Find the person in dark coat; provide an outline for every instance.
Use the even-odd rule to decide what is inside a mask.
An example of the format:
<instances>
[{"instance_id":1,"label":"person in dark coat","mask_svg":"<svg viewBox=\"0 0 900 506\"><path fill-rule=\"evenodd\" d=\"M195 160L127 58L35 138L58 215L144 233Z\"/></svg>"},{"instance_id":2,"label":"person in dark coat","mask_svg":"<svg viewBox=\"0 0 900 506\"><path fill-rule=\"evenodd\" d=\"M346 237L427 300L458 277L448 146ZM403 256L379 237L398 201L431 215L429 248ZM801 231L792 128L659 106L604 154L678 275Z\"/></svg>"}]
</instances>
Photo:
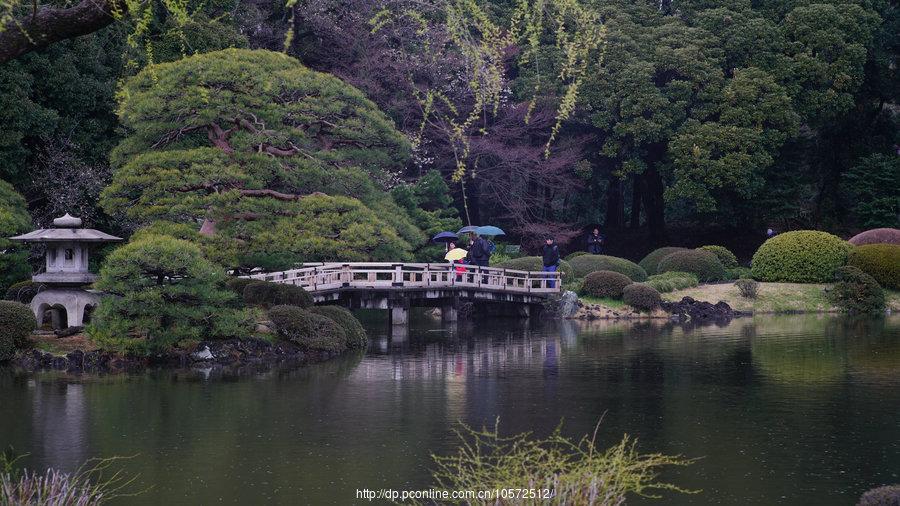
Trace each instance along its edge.
<instances>
[{"instance_id":1,"label":"person in dark coat","mask_svg":"<svg viewBox=\"0 0 900 506\"><path fill-rule=\"evenodd\" d=\"M560 263L560 255L559 250L552 237L547 237L546 242L542 249L543 267L543 272L556 272ZM548 288L555 288L555 281L548 281Z\"/></svg>"},{"instance_id":2,"label":"person in dark coat","mask_svg":"<svg viewBox=\"0 0 900 506\"><path fill-rule=\"evenodd\" d=\"M605 239L600 233L599 228L594 228L591 234L588 235L587 244L587 248L588 253L592 254L597 255L601 254L603 244Z\"/></svg>"},{"instance_id":3,"label":"person in dark coat","mask_svg":"<svg viewBox=\"0 0 900 506\"><path fill-rule=\"evenodd\" d=\"M489 245L485 239L475 234L470 234L470 242L468 252L466 259L466 264L475 265L481 267L489 267L490 257L491 253ZM482 280L483 284L488 282L488 276L483 276Z\"/></svg>"}]
</instances>

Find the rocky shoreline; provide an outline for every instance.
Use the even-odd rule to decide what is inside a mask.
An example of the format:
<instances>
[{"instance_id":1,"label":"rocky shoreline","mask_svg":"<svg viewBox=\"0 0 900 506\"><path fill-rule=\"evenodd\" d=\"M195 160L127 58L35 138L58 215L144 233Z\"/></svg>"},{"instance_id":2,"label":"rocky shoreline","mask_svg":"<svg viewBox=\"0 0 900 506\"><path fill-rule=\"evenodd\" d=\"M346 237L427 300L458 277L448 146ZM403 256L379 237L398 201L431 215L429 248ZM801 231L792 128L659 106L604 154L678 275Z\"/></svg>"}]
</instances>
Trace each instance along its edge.
<instances>
[{"instance_id":1,"label":"rocky shoreline","mask_svg":"<svg viewBox=\"0 0 900 506\"><path fill-rule=\"evenodd\" d=\"M36 349L24 350L9 363L14 367L31 372L44 371L64 371L70 373L116 373L139 372L146 369L155 368L189 369L194 368L231 370L268 368L285 365L302 365L323 362L339 355L331 352L309 352L288 341L271 342L255 338L200 342L194 351L179 350L152 356L129 356L103 350L84 351L76 349L64 355L56 355Z\"/></svg>"},{"instance_id":2,"label":"rocky shoreline","mask_svg":"<svg viewBox=\"0 0 900 506\"><path fill-rule=\"evenodd\" d=\"M736 317L751 316L751 312L734 310L730 305L723 301L714 304L696 300L690 297L683 297L680 301L674 302L663 301L659 308L650 313L636 311L626 308L612 308L598 304L587 304L580 300L574 292L567 292L545 304L545 309L551 317L562 319L591 320L606 319L616 320L621 319L667 319L682 322L690 321L697 322L726 322Z\"/></svg>"}]
</instances>

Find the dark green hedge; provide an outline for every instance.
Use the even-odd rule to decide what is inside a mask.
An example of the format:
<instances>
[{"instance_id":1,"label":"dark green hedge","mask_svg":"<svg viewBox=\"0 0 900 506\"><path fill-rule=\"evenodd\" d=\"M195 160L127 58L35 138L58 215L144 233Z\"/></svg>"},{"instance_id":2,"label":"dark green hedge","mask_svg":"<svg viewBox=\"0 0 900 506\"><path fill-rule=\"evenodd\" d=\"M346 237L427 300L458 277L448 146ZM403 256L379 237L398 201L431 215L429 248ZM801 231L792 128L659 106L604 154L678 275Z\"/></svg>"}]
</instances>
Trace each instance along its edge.
<instances>
[{"instance_id":1,"label":"dark green hedge","mask_svg":"<svg viewBox=\"0 0 900 506\"><path fill-rule=\"evenodd\" d=\"M36 329L37 323L31 308L16 301L0 301L0 361L10 360L18 349L28 347L28 336Z\"/></svg>"},{"instance_id":2,"label":"dark green hedge","mask_svg":"<svg viewBox=\"0 0 900 506\"><path fill-rule=\"evenodd\" d=\"M850 252L848 264L858 268L871 276L883 287L894 289L900 289L900 245L892 244L869 244L856 247Z\"/></svg>"},{"instance_id":3,"label":"dark green hedge","mask_svg":"<svg viewBox=\"0 0 900 506\"><path fill-rule=\"evenodd\" d=\"M245 285L243 289L243 299L248 304L269 307L277 305L289 305L307 308L313 306L313 299L304 289L298 286L288 284L274 283L258 280L254 280Z\"/></svg>"},{"instance_id":4,"label":"dark green hedge","mask_svg":"<svg viewBox=\"0 0 900 506\"><path fill-rule=\"evenodd\" d=\"M752 262L752 277L760 281L780 282L819 283L831 281L836 269L846 264L851 245L838 237L828 233L819 231L804 230L783 233L767 240L754 254Z\"/></svg>"},{"instance_id":5,"label":"dark green hedge","mask_svg":"<svg viewBox=\"0 0 900 506\"><path fill-rule=\"evenodd\" d=\"M737 257L729 250L723 246L713 245L705 245L697 249L709 251L716 255L726 270L738 267Z\"/></svg>"},{"instance_id":6,"label":"dark green hedge","mask_svg":"<svg viewBox=\"0 0 900 506\"><path fill-rule=\"evenodd\" d=\"M618 272L627 276L633 281L641 282L647 279L647 272L637 264L626 259L622 258L604 255L594 255L588 254L573 258L570 262L577 278L583 278L592 272L600 271L604 270Z\"/></svg>"},{"instance_id":7,"label":"dark green hedge","mask_svg":"<svg viewBox=\"0 0 900 506\"><path fill-rule=\"evenodd\" d=\"M589 273L584 279L581 285L580 292L581 294L595 297L621 299L624 288L633 282L628 276L618 272L604 270Z\"/></svg>"},{"instance_id":8,"label":"dark green hedge","mask_svg":"<svg viewBox=\"0 0 900 506\"><path fill-rule=\"evenodd\" d=\"M837 306L846 312L853 313L875 313L882 312L885 307L885 297L882 289L876 280L856 267L845 266L837 269L834 276L837 282L829 293L829 299Z\"/></svg>"},{"instance_id":9,"label":"dark green hedge","mask_svg":"<svg viewBox=\"0 0 900 506\"><path fill-rule=\"evenodd\" d=\"M661 260L658 265L658 271L661 273L673 271L682 272L687 272L696 275L700 282L707 282L724 280L727 276L726 270L715 254L711 252L703 250L685 250L672 253Z\"/></svg>"},{"instance_id":10,"label":"dark green hedge","mask_svg":"<svg viewBox=\"0 0 900 506\"><path fill-rule=\"evenodd\" d=\"M339 306L315 306L309 309L310 313L318 314L329 318L334 321L343 328L346 334L348 342L348 347L365 349L368 345L368 339L366 331L358 319L347 309Z\"/></svg>"},{"instance_id":11,"label":"dark green hedge","mask_svg":"<svg viewBox=\"0 0 900 506\"><path fill-rule=\"evenodd\" d=\"M292 305L278 305L271 308L267 314L279 336L292 342L309 351L317 351L340 352L348 349L348 338L343 328L333 320L320 314L316 314Z\"/></svg>"},{"instance_id":12,"label":"dark green hedge","mask_svg":"<svg viewBox=\"0 0 900 506\"><path fill-rule=\"evenodd\" d=\"M687 250L687 248L679 247L662 247L653 251L644 257L638 264L645 270L648 275L658 274L658 263L665 257L674 252Z\"/></svg>"},{"instance_id":13,"label":"dark green hedge","mask_svg":"<svg viewBox=\"0 0 900 506\"><path fill-rule=\"evenodd\" d=\"M642 312L649 312L659 307L662 300L659 292L651 286L645 283L632 283L624 288L623 293L623 301L630 306L635 309Z\"/></svg>"}]
</instances>

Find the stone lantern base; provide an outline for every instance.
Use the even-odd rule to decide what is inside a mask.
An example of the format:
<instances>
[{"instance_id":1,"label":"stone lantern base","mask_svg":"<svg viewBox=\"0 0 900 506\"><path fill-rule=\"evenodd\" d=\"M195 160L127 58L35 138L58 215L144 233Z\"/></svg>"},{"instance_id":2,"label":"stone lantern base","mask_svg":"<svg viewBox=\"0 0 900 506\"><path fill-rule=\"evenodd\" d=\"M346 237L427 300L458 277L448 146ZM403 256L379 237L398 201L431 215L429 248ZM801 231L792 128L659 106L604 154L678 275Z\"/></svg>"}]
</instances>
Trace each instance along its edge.
<instances>
[{"instance_id":1,"label":"stone lantern base","mask_svg":"<svg viewBox=\"0 0 900 506\"><path fill-rule=\"evenodd\" d=\"M31 300L31 307L37 320L38 326L43 325L45 313L49 310L51 314L51 321L53 329L63 329L67 327L79 327L84 325L85 313L88 308L94 309L100 303L100 293L79 288L59 288L55 287L40 292Z\"/></svg>"}]
</instances>

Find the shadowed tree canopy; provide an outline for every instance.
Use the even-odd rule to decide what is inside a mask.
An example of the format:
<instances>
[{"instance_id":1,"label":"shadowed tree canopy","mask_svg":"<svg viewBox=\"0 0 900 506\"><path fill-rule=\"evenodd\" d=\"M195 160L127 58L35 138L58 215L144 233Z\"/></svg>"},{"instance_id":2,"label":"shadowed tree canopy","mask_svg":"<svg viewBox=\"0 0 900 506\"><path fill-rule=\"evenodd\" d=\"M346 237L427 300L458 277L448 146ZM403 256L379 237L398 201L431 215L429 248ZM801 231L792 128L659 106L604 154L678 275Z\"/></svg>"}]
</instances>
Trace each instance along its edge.
<instances>
[{"instance_id":1,"label":"shadowed tree canopy","mask_svg":"<svg viewBox=\"0 0 900 506\"><path fill-rule=\"evenodd\" d=\"M109 213L125 214L137 226L159 220L196 225L205 236L230 243L224 250L236 252L233 258L220 259L230 265L254 266L260 256L283 259L284 263L341 258L352 252L354 259L408 259L414 247L424 242L424 235L385 189L410 156L407 139L394 128L392 122L356 89L331 76L307 69L293 58L275 52L231 49L193 56L176 62L150 66L125 84L121 90L119 116L129 133L112 152L113 181L102 194L102 204ZM316 247L302 245L312 235L320 238Z\"/></svg>"}]
</instances>

